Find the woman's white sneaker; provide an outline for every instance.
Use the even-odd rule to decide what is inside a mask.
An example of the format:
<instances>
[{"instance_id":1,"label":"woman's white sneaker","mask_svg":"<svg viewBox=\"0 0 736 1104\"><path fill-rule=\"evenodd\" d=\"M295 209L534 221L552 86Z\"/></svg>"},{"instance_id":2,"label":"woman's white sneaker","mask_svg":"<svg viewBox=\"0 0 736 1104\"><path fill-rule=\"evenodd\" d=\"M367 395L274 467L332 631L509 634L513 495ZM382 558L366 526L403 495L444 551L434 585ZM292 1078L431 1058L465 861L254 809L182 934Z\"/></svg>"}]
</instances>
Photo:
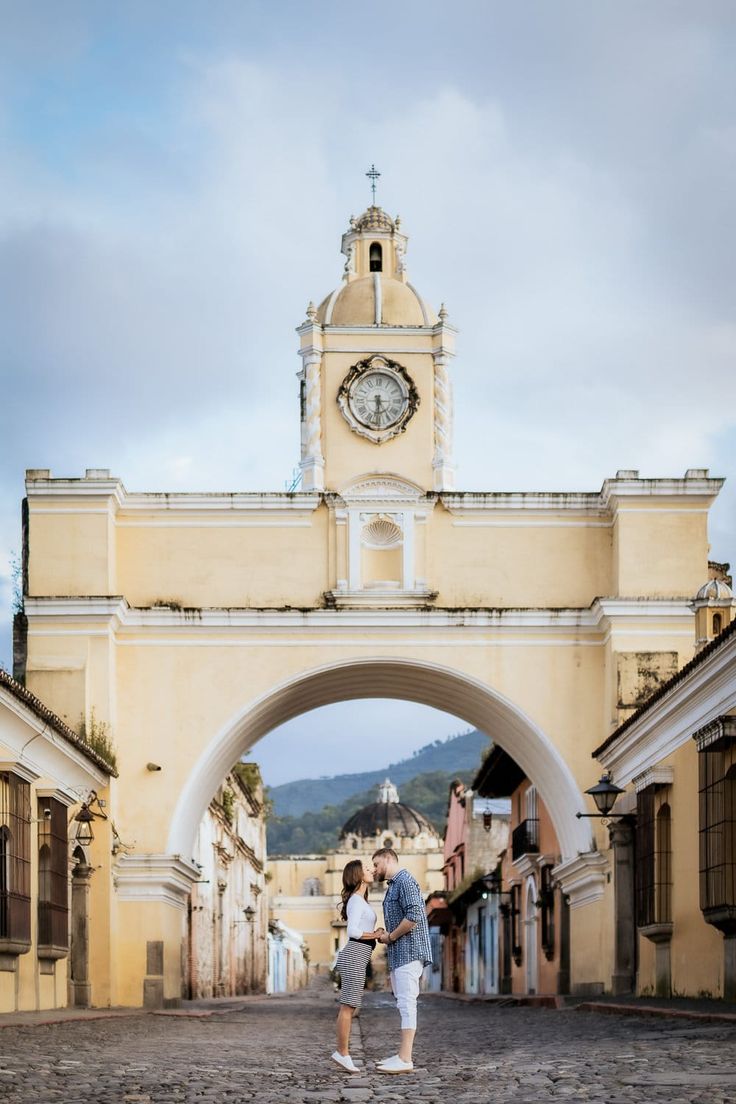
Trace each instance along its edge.
<instances>
[{"instance_id":1,"label":"woman's white sneaker","mask_svg":"<svg viewBox=\"0 0 736 1104\"><path fill-rule=\"evenodd\" d=\"M360 1071L349 1055L342 1055L336 1051L331 1054L331 1059L347 1072L352 1074L359 1073Z\"/></svg>"}]
</instances>

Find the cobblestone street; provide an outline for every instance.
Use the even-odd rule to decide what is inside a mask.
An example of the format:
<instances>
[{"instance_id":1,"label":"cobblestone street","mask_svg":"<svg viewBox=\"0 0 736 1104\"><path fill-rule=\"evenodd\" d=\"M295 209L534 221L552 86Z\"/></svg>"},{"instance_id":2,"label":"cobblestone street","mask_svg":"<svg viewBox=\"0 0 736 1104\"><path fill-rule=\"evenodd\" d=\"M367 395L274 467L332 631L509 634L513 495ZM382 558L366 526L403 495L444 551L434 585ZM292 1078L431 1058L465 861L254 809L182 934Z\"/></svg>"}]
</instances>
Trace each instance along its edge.
<instances>
[{"instance_id":1,"label":"cobblestone street","mask_svg":"<svg viewBox=\"0 0 736 1104\"><path fill-rule=\"evenodd\" d=\"M179 1101L254 1101L277 1104L314 1101L410 1101L414 1104L469 1104L506 1100L521 1104L566 1098L595 1100L613 1104L636 1101L667 1101L671 1104L736 1102L736 1027L729 1024L511 1007L423 998L413 1074L390 1077L376 1072L375 1061L395 1051L398 1018L388 993L367 994L359 1024L354 1031L352 1054L365 1068L365 1076L346 1076L330 1063L336 1007L333 992L323 989L290 997L248 1000L219 1015L129 1015L34 1026L11 1026L0 1029L0 1099L17 1104L79 1104L155 1104Z\"/></svg>"}]
</instances>

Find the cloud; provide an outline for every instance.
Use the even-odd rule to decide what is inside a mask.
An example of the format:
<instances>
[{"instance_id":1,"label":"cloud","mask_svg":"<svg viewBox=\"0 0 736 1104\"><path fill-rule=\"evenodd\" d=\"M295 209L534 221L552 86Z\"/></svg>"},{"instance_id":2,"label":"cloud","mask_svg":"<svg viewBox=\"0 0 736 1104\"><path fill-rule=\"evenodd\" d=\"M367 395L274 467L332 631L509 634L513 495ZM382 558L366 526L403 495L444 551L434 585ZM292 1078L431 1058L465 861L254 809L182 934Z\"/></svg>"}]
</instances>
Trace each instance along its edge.
<instances>
[{"instance_id":1,"label":"cloud","mask_svg":"<svg viewBox=\"0 0 736 1104\"><path fill-rule=\"evenodd\" d=\"M693 465L731 476L734 462L736 234L731 211L736 182L732 8L724 4L607 6L570 2L555 5L469 4L456 16L434 3L375 8L392 29L383 50L368 49L360 19L343 5L325 3L318 23L297 3L286 22L256 5L216 5L203 20L197 5L179 4L174 37L170 12L132 3L107 27L94 6L80 3L65 28L54 5L40 19L13 8L0 63L0 369L0 545L16 548L23 468L48 465L56 474L80 474L86 466L108 466L134 489L279 489L297 461L296 327L310 298L318 301L341 277L340 233L369 196L362 174L371 159L382 169L379 197L410 233L410 279L436 306L444 299L461 331L454 370L459 483L471 489L595 488L619 467L637 467L646 475L678 475ZM736 560L732 493L728 487L715 515L713 555ZM0 565L0 600L8 614L10 584Z\"/></svg>"}]
</instances>

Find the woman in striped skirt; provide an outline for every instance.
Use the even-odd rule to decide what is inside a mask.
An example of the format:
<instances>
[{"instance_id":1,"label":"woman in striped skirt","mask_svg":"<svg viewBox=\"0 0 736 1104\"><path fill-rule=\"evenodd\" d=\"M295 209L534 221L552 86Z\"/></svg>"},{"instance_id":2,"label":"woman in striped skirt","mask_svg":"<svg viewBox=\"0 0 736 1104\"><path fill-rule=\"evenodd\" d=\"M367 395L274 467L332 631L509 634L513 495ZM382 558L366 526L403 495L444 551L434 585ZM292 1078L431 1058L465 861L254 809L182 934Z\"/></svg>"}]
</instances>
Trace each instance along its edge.
<instances>
[{"instance_id":1,"label":"woman in striped skirt","mask_svg":"<svg viewBox=\"0 0 736 1104\"><path fill-rule=\"evenodd\" d=\"M378 936L384 932L382 928L376 929L376 915L367 902L369 888L373 881L373 866L358 859L347 862L343 872L343 880L341 916L347 923L348 940L339 953L336 964L341 977L340 1007L337 1019L337 1048L331 1058L346 1071L352 1073L360 1072L353 1062L349 1052L349 1041L353 1015L361 1003L366 977L367 966Z\"/></svg>"}]
</instances>

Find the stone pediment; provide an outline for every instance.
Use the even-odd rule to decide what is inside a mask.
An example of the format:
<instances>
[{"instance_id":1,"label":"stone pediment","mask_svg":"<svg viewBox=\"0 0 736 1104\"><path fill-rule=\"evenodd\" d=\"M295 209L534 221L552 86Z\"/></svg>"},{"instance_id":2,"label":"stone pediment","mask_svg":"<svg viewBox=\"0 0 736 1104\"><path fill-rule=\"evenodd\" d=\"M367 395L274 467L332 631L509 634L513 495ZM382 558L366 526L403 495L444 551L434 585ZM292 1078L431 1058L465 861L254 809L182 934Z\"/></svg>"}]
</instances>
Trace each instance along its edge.
<instances>
[{"instance_id":1,"label":"stone pediment","mask_svg":"<svg viewBox=\"0 0 736 1104\"><path fill-rule=\"evenodd\" d=\"M415 484L393 476L378 476L372 477L365 477L352 482L340 490L340 497L346 502L384 502L388 501L415 504L424 497L425 492Z\"/></svg>"}]
</instances>

